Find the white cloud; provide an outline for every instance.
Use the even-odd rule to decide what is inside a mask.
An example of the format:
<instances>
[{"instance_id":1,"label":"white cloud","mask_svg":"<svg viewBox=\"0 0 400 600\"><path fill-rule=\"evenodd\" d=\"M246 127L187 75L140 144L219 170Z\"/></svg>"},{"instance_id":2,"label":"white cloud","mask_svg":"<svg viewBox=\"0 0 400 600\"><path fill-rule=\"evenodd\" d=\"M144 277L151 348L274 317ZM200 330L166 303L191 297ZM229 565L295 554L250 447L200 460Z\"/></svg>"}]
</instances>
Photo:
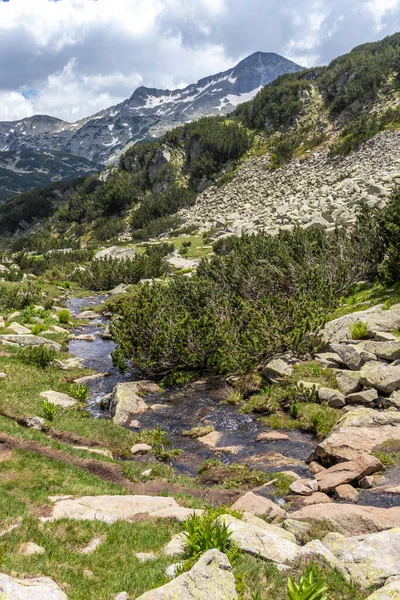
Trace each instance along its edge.
<instances>
[{"instance_id":1,"label":"white cloud","mask_svg":"<svg viewBox=\"0 0 400 600\"><path fill-rule=\"evenodd\" d=\"M290 0L207 0L11 0L0 4L0 119L20 118L34 113L49 114L68 120L76 120L119 102L131 95L138 85L165 88L181 87L202 77L228 68L256 50L278 52L305 66L325 63L361 43L380 38L400 28L400 0L299 0L295 3ZM28 100L22 95L22 91L36 89L38 94Z\"/></svg>"}]
</instances>

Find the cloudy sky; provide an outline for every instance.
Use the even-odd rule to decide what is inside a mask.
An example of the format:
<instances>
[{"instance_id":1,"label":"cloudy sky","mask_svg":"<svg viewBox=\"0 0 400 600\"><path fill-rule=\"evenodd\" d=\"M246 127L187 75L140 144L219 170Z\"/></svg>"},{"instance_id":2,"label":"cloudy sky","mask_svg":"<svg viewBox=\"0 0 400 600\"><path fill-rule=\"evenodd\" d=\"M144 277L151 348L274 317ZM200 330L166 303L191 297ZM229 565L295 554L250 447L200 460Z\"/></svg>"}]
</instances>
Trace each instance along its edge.
<instances>
[{"instance_id":1,"label":"cloudy sky","mask_svg":"<svg viewBox=\"0 0 400 600\"><path fill-rule=\"evenodd\" d=\"M195 81L204 76L227 69L249 54L259 50L279 53L305 66L324 64L358 44L379 39L400 29L400 0L162 0L161 0L0 0L0 120L13 120L34 114L49 114L72 122L128 98L139 85L162 88L176 88Z\"/></svg>"}]
</instances>

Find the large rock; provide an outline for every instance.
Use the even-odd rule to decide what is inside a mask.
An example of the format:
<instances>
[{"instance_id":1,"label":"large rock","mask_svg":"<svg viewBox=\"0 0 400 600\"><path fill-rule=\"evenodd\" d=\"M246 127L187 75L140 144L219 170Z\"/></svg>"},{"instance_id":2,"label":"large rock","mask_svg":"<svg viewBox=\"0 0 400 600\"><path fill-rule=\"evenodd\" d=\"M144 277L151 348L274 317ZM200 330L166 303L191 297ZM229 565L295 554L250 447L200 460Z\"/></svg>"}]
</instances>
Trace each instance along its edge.
<instances>
[{"instance_id":1,"label":"large rock","mask_svg":"<svg viewBox=\"0 0 400 600\"><path fill-rule=\"evenodd\" d=\"M400 389L400 365L396 366L387 365L377 362L367 362L361 370L361 383L367 386L371 386L385 393L390 394L394 391Z\"/></svg>"},{"instance_id":2,"label":"large rock","mask_svg":"<svg viewBox=\"0 0 400 600\"><path fill-rule=\"evenodd\" d=\"M62 393L55 391L50 390L46 391L40 393L40 396L55 405L64 408L68 408L75 405L77 401L73 398L68 395L69 394Z\"/></svg>"},{"instance_id":3,"label":"large rock","mask_svg":"<svg viewBox=\"0 0 400 600\"><path fill-rule=\"evenodd\" d=\"M383 469L382 463L376 457L365 454L361 456L356 460L343 462L333 466L326 470L316 474L315 478L318 484L319 489L323 492L332 492L336 487L359 480L365 476L379 471Z\"/></svg>"},{"instance_id":4,"label":"large rock","mask_svg":"<svg viewBox=\"0 0 400 600\"><path fill-rule=\"evenodd\" d=\"M123 425L133 417L147 412L149 408L145 401L136 393L137 387L136 382L128 382L124 383L120 383L114 388L112 397L110 403L110 413L115 423L119 425Z\"/></svg>"},{"instance_id":5,"label":"large rock","mask_svg":"<svg viewBox=\"0 0 400 600\"><path fill-rule=\"evenodd\" d=\"M214 600L235 600L238 598L235 586L235 579L227 556L216 549L212 549L203 554L190 571L184 573L162 587L149 591L139 597L137 600L207 600L212 598Z\"/></svg>"},{"instance_id":6,"label":"large rock","mask_svg":"<svg viewBox=\"0 0 400 600\"><path fill-rule=\"evenodd\" d=\"M345 344L339 344L331 343L330 346L331 350L339 355L342 361L350 370L355 371L359 371L362 366L369 360L375 360L376 362L376 357L373 355L360 349L357 345Z\"/></svg>"},{"instance_id":7,"label":"large rock","mask_svg":"<svg viewBox=\"0 0 400 600\"><path fill-rule=\"evenodd\" d=\"M24 326L16 322L12 322L8 327L9 330L12 330L15 334L22 335L29 335L32 333L31 330Z\"/></svg>"},{"instance_id":8,"label":"large rock","mask_svg":"<svg viewBox=\"0 0 400 600\"><path fill-rule=\"evenodd\" d=\"M267 379L273 380L286 377L293 374L293 366L296 362L292 359L287 357L277 358L272 360L265 366L264 370L264 374Z\"/></svg>"},{"instance_id":9,"label":"large rock","mask_svg":"<svg viewBox=\"0 0 400 600\"><path fill-rule=\"evenodd\" d=\"M274 562L278 564L283 564L296 560L301 553L299 546L294 543L260 527L243 521L229 515L222 515L217 518L217 523L227 525L231 534L231 539L235 545L245 552Z\"/></svg>"},{"instance_id":10,"label":"large rock","mask_svg":"<svg viewBox=\"0 0 400 600\"><path fill-rule=\"evenodd\" d=\"M115 246L103 249L97 252L95 256L96 259L104 258L108 258L120 260L127 260L135 258L136 252L135 248L126 248Z\"/></svg>"},{"instance_id":11,"label":"large rock","mask_svg":"<svg viewBox=\"0 0 400 600\"><path fill-rule=\"evenodd\" d=\"M61 345L54 341L39 336L31 335L33 334L25 335L9 334L0 335L0 342L5 344L5 345L9 344L10 345L23 347L30 346L37 346L44 345L52 348L57 351L61 351L62 348Z\"/></svg>"},{"instance_id":12,"label":"large rock","mask_svg":"<svg viewBox=\"0 0 400 600\"><path fill-rule=\"evenodd\" d=\"M320 521L329 521L338 532L348 536L353 536L377 532L398 527L400 523L400 507L395 507L388 509L369 506L358 506L347 504L341 504L331 503L329 504L322 504L305 507L291 514L290 518L295 520Z\"/></svg>"},{"instance_id":13,"label":"large rock","mask_svg":"<svg viewBox=\"0 0 400 600\"><path fill-rule=\"evenodd\" d=\"M360 372L355 372L346 370L338 369L334 369L333 372L336 378L339 390L345 395L355 392L361 389L360 376Z\"/></svg>"},{"instance_id":14,"label":"large rock","mask_svg":"<svg viewBox=\"0 0 400 600\"><path fill-rule=\"evenodd\" d=\"M167 497L131 495L119 496L106 496L88 496L74 499L74 498L57 499L54 503L51 515L48 519L44 518L41 520L56 520L65 518L77 520L96 520L110 523L120 520L130 521L137 515L153 516L154 514L166 509L170 510L180 508L174 498Z\"/></svg>"},{"instance_id":15,"label":"large rock","mask_svg":"<svg viewBox=\"0 0 400 600\"><path fill-rule=\"evenodd\" d=\"M0 598L3 600L68 600L67 596L53 580L47 577L42 577L30 579L18 579L5 574L0 574Z\"/></svg>"},{"instance_id":16,"label":"large rock","mask_svg":"<svg viewBox=\"0 0 400 600\"><path fill-rule=\"evenodd\" d=\"M361 540L350 538L337 534L328 534L322 542L337 559L337 568L348 578L365 589L371 586L384 585L388 578L400 575L400 528L372 534Z\"/></svg>"},{"instance_id":17,"label":"large rock","mask_svg":"<svg viewBox=\"0 0 400 600\"><path fill-rule=\"evenodd\" d=\"M396 578L388 583L382 588L376 591L365 600L400 600L400 578Z\"/></svg>"},{"instance_id":18,"label":"large rock","mask_svg":"<svg viewBox=\"0 0 400 600\"><path fill-rule=\"evenodd\" d=\"M329 388L321 387L317 389L318 399L321 403L327 404L330 408L342 408L346 403L345 396L338 390L333 389Z\"/></svg>"},{"instance_id":19,"label":"large rock","mask_svg":"<svg viewBox=\"0 0 400 600\"><path fill-rule=\"evenodd\" d=\"M350 404L363 405L372 405L377 402L379 398L378 393L374 387L369 389L361 390L362 391L352 393L346 396L346 403Z\"/></svg>"},{"instance_id":20,"label":"large rock","mask_svg":"<svg viewBox=\"0 0 400 600\"><path fill-rule=\"evenodd\" d=\"M333 428L327 438L318 445L310 458L317 458L324 462L334 462L354 459L358 457L360 453L369 453L377 446L391 439L400 440L400 411L380 411L362 407L355 407L346 412Z\"/></svg>"},{"instance_id":21,"label":"large rock","mask_svg":"<svg viewBox=\"0 0 400 600\"><path fill-rule=\"evenodd\" d=\"M381 342L375 341L369 341L364 344L364 349L369 352L374 354L380 358L385 360L392 361L396 360L400 358L400 340L396 341L385 341Z\"/></svg>"},{"instance_id":22,"label":"large rock","mask_svg":"<svg viewBox=\"0 0 400 600\"><path fill-rule=\"evenodd\" d=\"M257 516L266 516L272 519L283 517L287 514L281 507L269 499L251 492L247 492L244 496L240 497L232 506L232 510L242 510Z\"/></svg>"},{"instance_id":23,"label":"large rock","mask_svg":"<svg viewBox=\"0 0 400 600\"><path fill-rule=\"evenodd\" d=\"M323 339L329 343L339 343L347 340L351 340L352 337L350 329L353 324L360 321L366 324L368 332L372 334L375 332L390 332L394 330L400 329L400 306L396 305L389 310L383 310L382 304L369 309L344 316L329 322L325 326L322 333Z\"/></svg>"}]
</instances>

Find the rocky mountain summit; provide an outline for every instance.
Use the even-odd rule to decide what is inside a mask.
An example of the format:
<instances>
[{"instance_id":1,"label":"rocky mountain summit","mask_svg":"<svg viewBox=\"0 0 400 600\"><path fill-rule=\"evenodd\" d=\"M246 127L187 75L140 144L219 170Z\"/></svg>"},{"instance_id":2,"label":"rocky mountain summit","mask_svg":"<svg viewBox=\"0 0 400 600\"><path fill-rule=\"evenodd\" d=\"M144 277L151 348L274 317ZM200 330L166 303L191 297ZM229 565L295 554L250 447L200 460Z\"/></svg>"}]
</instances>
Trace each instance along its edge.
<instances>
[{"instance_id":1,"label":"rocky mountain summit","mask_svg":"<svg viewBox=\"0 0 400 600\"><path fill-rule=\"evenodd\" d=\"M38 115L17 121L0 123L0 151L12 151L26 149L62 151L94 161L98 165L113 162L117 154L129 145L145 139L157 138L176 126L205 116L226 114L232 111L237 105L254 97L261 88L283 74L300 71L302 67L274 53L257 52L241 61L233 68L227 71L206 77L182 89L164 90L142 87L137 88L130 98L121 103L75 123L68 123L52 117Z\"/></svg>"}]
</instances>

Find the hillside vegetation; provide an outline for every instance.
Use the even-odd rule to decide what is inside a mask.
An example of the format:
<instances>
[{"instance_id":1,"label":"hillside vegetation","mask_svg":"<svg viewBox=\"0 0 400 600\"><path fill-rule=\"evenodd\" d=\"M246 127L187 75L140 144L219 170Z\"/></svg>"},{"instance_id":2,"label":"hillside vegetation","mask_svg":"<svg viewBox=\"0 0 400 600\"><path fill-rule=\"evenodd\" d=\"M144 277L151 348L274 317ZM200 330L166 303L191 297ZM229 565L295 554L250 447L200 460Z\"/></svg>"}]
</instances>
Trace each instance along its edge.
<instances>
[{"instance_id":1,"label":"hillside vegetation","mask_svg":"<svg viewBox=\"0 0 400 600\"><path fill-rule=\"evenodd\" d=\"M395 34L379 42L359 46L349 53L332 61L329 66L284 75L265 87L252 101L239 105L230 118L212 117L174 129L158 141L133 146L121 159L118 169L107 170L101 178L90 176L64 204L41 202L49 194L38 190L10 199L0 207L0 235L9 235L37 221L45 219L41 235L62 234L64 243L88 234L96 241L112 240L123 233L135 239L147 239L179 227L178 210L194 203L197 193L213 183L223 184L248 156L270 151L270 168L278 167L295 156L301 156L313 149L328 147L332 154L345 154L370 137L383 130L397 127L400 121L400 34ZM24 245L28 248L32 242L29 237Z\"/></svg>"}]
</instances>

